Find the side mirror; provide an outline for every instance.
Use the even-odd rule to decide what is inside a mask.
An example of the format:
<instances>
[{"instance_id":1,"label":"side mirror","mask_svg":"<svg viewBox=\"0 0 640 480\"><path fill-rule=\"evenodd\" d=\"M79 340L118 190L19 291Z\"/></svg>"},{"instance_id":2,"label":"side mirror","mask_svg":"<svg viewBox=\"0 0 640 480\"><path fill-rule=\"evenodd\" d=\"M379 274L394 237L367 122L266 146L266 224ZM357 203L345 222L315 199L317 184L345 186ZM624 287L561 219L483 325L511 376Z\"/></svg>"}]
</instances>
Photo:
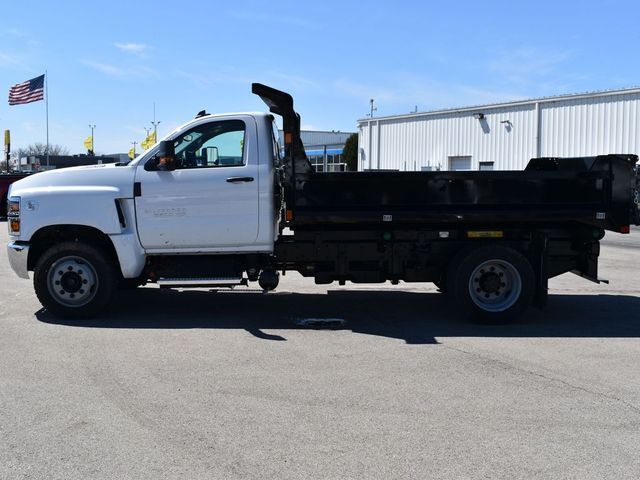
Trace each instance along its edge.
<instances>
[{"instance_id":1,"label":"side mirror","mask_svg":"<svg viewBox=\"0 0 640 480\"><path fill-rule=\"evenodd\" d=\"M206 164L209 166L218 164L218 159L219 157L218 152L218 148L214 146L212 147L207 147L205 148L206 156Z\"/></svg>"},{"instance_id":2,"label":"side mirror","mask_svg":"<svg viewBox=\"0 0 640 480\"><path fill-rule=\"evenodd\" d=\"M175 170L177 165L173 141L161 141L157 153L145 164L145 170L152 171L170 171Z\"/></svg>"}]
</instances>

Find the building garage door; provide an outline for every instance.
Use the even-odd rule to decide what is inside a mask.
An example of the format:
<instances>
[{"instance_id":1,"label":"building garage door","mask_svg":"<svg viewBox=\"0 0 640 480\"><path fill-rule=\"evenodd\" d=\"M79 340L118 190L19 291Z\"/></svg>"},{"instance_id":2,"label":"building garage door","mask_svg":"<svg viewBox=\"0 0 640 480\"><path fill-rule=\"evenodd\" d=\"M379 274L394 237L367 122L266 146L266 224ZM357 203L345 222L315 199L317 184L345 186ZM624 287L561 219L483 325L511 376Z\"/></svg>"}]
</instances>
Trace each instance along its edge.
<instances>
[{"instance_id":1,"label":"building garage door","mask_svg":"<svg viewBox=\"0 0 640 480\"><path fill-rule=\"evenodd\" d=\"M458 171L471 170L472 156L453 156L449 158L449 170Z\"/></svg>"}]
</instances>

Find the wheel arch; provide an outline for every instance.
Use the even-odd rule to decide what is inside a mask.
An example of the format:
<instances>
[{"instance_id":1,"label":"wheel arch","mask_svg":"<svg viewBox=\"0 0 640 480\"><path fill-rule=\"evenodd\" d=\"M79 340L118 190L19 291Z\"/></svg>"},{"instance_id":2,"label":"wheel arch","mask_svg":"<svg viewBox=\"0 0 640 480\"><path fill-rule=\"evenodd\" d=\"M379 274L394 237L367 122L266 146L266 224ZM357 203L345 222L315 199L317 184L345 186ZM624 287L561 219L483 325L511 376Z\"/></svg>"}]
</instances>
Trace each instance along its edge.
<instances>
[{"instance_id":1,"label":"wheel arch","mask_svg":"<svg viewBox=\"0 0 640 480\"><path fill-rule=\"evenodd\" d=\"M38 229L31 238L30 243L29 256L27 262L27 266L28 270L33 270L44 252L54 245L66 241L81 242L89 244L102 250L117 264L118 260L117 254L115 248L111 239L108 235L96 228L84 225L70 224L62 224L60 225L51 225Z\"/></svg>"}]
</instances>

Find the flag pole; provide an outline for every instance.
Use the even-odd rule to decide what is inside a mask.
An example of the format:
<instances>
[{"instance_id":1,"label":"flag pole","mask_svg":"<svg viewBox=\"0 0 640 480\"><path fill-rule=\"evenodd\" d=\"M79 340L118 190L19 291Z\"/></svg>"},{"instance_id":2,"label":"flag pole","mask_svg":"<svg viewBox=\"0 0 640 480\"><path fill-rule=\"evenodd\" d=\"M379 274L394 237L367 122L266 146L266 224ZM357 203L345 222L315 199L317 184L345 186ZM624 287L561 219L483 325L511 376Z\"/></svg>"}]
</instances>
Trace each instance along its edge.
<instances>
[{"instance_id":1,"label":"flag pole","mask_svg":"<svg viewBox=\"0 0 640 480\"><path fill-rule=\"evenodd\" d=\"M47 70L45 70L45 94L46 116L46 163L49 168L49 124L48 119L49 121L48 112L48 77Z\"/></svg>"}]
</instances>

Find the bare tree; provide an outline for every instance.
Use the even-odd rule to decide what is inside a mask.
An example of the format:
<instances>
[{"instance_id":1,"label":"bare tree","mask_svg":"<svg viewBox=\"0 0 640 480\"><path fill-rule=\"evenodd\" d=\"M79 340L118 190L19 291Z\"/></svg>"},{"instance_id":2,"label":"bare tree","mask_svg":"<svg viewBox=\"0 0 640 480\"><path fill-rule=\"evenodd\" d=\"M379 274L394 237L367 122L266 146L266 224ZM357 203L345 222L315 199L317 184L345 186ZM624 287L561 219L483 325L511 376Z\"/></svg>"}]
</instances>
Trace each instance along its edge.
<instances>
[{"instance_id":1,"label":"bare tree","mask_svg":"<svg viewBox=\"0 0 640 480\"><path fill-rule=\"evenodd\" d=\"M46 155L47 145L42 143L37 142L26 146L28 147L20 148L14 154L19 158L30 156L42 156ZM49 144L49 155L69 155L69 150L65 147L60 145L54 144Z\"/></svg>"},{"instance_id":2,"label":"bare tree","mask_svg":"<svg viewBox=\"0 0 640 480\"><path fill-rule=\"evenodd\" d=\"M12 168L16 168L21 158L32 156L45 157L47 148L46 144L38 142L26 146L28 147L19 148L11 153L9 165ZM49 156L69 155L69 151L66 147L55 144L49 144Z\"/></svg>"}]
</instances>

